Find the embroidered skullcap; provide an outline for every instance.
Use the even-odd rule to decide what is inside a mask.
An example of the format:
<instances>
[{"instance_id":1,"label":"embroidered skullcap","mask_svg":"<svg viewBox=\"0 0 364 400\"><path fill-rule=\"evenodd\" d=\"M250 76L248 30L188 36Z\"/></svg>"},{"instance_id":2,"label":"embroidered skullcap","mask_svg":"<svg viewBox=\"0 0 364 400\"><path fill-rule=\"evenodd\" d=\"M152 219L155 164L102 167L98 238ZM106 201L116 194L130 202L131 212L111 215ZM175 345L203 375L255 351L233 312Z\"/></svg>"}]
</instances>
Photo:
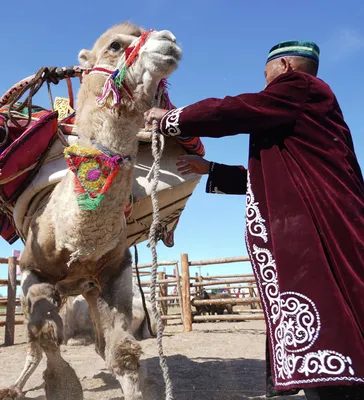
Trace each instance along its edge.
<instances>
[{"instance_id":1,"label":"embroidered skullcap","mask_svg":"<svg viewBox=\"0 0 364 400\"><path fill-rule=\"evenodd\" d=\"M267 63L272 60L276 58L287 56L296 56L307 57L312 59L319 63L319 59L320 51L319 47L313 42L307 41L284 41L286 42L281 42L270 49L267 60Z\"/></svg>"}]
</instances>

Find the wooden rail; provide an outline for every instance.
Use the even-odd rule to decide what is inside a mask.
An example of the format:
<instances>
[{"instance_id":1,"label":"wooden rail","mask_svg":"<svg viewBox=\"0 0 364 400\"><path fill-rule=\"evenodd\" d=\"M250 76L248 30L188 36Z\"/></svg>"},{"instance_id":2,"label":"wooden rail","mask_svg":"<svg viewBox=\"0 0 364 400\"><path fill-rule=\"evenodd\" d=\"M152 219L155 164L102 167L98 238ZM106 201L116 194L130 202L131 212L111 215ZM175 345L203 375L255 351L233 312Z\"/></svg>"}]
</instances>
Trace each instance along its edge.
<instances>
[{"instance_id":1,"label":"wooden rail","mask_svg":"<svg viewBox=\"0 0 364 400\"><path fill-rule=\"evenodd\" d=\"M260 301L260 297L255 297L251 298L228 298L214 299L198 300L194 300L194 304L197 305L215 305L222 304L222 305L226 304L230 304L234 305L239 304L247 304L256 303Z\"/></svg>"},{"instance_id":2,"label":"wooden rail","mask_svg":"<svg viewBox=\"0 0 364 400\"><path fill-rule=\"evenodd\" d=\"M0 279L0 286L8 286L8 279ZM20 281L18 280L16 280L16 284L19 285L20 285Z\"/></svg>"},{"instance_id":3,"label":"wooden rail","mask_svg":"<svg viewBox=\"0 0 364 400\"><path fill-rule=\"evenodd\" d=\"M223 314L225 315L199 315L193 316L193 321L238 321L259 320L264 320L264 316L262 315L253 315L249 315L251 316L245 315Z\"/></svg>"},{"instance_id":4,"label":"wooden rail","mask_svg":"<svg viewBox=\"0 0 364 400\"><path fill-rule=\"evenodd\" d=\"M4 307L8 305L8 298L0 298L0 307ZM20 306L20 299L18 298L15 299L15 304L16 306Z\"/></svg>"},{"instance_id":5,"label":"wooden rail","mask_svg":"<svg viewBox=\"0 0 364 400\"><path fill-rule=\"evenodd\" d=\"M234 283L255 283L255 278L253 277L249 277L251 278L245 277L247 278L227 279L223 279L219 281L198 282L196 282L191 285L195 287L202 286L202 287L209 286L213 286L220 285L225 284L223 285Z\"/></svg>"},{"instance_id":6,"label":"wooden rail","mask_svg":"<svg viewBox=\"0 0 364 400\"><path fill-rule=\"evenodd\" d=\"M200 266L209 265L224 264L228 263L245 262L250 261L249 257L245 256L243 257L231 257L219 259L206 260L196 261L190 261L189 264L191 266Z\"/></svg>"}]
</instances>

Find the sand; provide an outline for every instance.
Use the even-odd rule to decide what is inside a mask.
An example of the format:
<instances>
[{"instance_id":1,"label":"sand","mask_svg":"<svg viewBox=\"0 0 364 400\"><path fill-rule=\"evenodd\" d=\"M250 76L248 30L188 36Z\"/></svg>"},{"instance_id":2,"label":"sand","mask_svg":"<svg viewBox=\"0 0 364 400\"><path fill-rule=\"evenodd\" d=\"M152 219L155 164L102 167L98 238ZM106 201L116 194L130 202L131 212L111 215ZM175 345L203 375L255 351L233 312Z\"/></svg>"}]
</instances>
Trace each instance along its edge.
<instances>
[{"instance_id":1,"label":"sand","mask_svg":"<svg viewBox=\"0 0 364 400\"><path fill-rule=\"evenodd\" d=\"M182 333L182 325L171 325L166 327L163 344L174 388L174 400L210 400L265 399L265 366L264 357L265 335L265 325L263 321L253 321L249 322L225 322L197 323L193 325L193 331L189 333ZM124 399L118 383L105 367L105 363L95 352L93 344L88 346L62 346L62 354L75 370L82 384L85 400L113 400ZM16 326L16 345L9 347L0 347L0 387L6 387L15 381L23 367L26 351L26 343L24 326ZM141 341L144 353L141 363L148 373L144 383L145 400L164 400L164 385L158 358L155 338ZM45 400L42 377L46 364L44 358L40 365L25 386L25 399ZM280 399L304 400L304 396L301 391L300 395L280 397ZM0 329L0 342L3 343L4 329Z\"/></svg>"}]
</instances>

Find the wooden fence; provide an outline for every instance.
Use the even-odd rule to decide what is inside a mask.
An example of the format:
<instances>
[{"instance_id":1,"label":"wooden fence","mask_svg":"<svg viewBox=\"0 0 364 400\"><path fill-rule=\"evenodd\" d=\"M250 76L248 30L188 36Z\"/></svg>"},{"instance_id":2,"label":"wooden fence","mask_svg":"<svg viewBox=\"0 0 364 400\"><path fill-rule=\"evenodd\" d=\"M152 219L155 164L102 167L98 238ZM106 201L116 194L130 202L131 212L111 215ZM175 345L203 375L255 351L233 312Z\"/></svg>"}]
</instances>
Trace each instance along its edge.
<instances>
[{"instance_id":1,"label":"wooden fence","mask_svg":"<svg viewBox=\"0 0 364 400\"><path fill-rule=\"evenodd\" d=\"M17 258L13 257L7 258L0 258L0 264L8 264L8 280L3 280L5 279L0 280L0 286L7 286L7 298L0 298L0 308L1 306L0 316L3 317L5 316L5 322L0 318L0 327L5 326L5 330L4 345L9 346L14 344L15 334L15 325L19 324L23 324L23 320L15 320L15 316L23 313L16 313L16 306L20 305L20 301L16 297L16 293L17 285L20 285L20 282L16 280ZM3 312L3 307L6 307L6 312Z\"/></svg>"},{"instance_id":2,"label":"wooden fence","mask_svg":"<svg viewBox=\"0 0 364 400\"><path fill-rule=\"evenodd\" d=\"M249 262L249 257L235 257L197 261L190 261L187 253L181 255L182 283L183 317L184 332L192 331L192 323L200 321L231 321L264 320L260 299L257 291L255 278L253 274L223 275L205 276L201 275L191 276L190 272L190 268L203 266L245 262ZM201 295L204 289L213 289L226 292L236 298L220 299L194 300L194 305L221 305L225 304L238 305L248 305L251 309L239 309L238 313L219 315L196 315L192 312L191 297Z\"/></svg>"},{"instance_id":3,"label":"wooden fence","mask_svg":"<svg viewBox=\"0 0 364 400\"><path fill-rule=\"evenodd\" d=\"M156 282L156 291L157 295L156 297L159 307L159 311L166 326L168 320L175 320L183 322L182 307L183 302L182 300L181 279L179 269L179 261L166 261L158 263L158 268L172 267L173 271L171 275L163 271L158 271L158 276ZM139 274L141 278L141 286L146 297L150 296L150 287L152 280L152 264L143 264L138 266ZM133 275L136 279L136 270L134 265L133 268Z\"/></svg>"},{"instance_id":4,"label":"wooden fence","mask_svg":"<svg viewBox=\"0 0 364 400\"><path fill-rule=\"evenodd\" d=\"M181 254L180 261L168 261L158 263L158 277L156 281L156 297L160 314L165 325L170 321L177 323L182 323L185 332L192 331L193 322L212 321L233 321L264 320L260 299L257 293L256 282L253 274L230 274L209 276L199 275L191 276L189 268L232 263L249 262L249 257L234 257L210 260L190 261L187 254ZM14 257L0 258L0 264L8 264L8 279L0 279L0 286L7 286L7 298L0 298L0 316L6 319L0 318L0 327L5 327L4 345L8 346L14 344L15 325L23 323L23 319L15 319L19 315L23 315L22 312L16 312L16 306L20 305L20 301L16 296L16 288L20 283L16 278L17 259ZM194 300L194 305L216 305L229 304L240 309L232 314L214 315L197 315L191 304L192 298L212 289L218 291L224 291L232 296L227 299L220 299ZM150 293L150 285L152 281L151 270L152 264L140 264L138 269L144 294L148 297ZM133 265L133 277L136 282L136 269ZM172 273L167 273L165 268L172 268ZM6 306L6 312L1 311Z\"/></svg>"}]
</instances>

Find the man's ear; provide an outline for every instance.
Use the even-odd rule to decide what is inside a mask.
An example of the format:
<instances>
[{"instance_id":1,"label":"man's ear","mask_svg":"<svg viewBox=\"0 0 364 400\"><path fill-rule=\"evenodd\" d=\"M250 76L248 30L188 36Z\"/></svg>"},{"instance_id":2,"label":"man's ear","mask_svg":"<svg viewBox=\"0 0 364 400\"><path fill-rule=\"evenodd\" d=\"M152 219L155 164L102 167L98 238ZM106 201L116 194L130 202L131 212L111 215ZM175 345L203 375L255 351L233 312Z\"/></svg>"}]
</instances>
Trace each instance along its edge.
<instances>
[{"instance_id":1,"label":"man's ear","mask_svg":"<svg viewBox=\"0 0 364 400\"><path fill-rule=\"evenodd\" d=\"M293 71L292 67L289 60L287 59L289 58L283 57L279 59L281 60L280 61L282 65L283 72L285 73L291 71Z\"/></svg>"},{"instance_id":2,"label":"man's ear","mask_svg":"<svg viewBox=\"0 0 364 400\"><path fill-rule=\"evenodd\" d=\"M96 62L94 54L89 50L85 49L82 49L79 53L78 58L79 62L82 67L88 68L92 68L94 67Z\"/></svg>"}]
</instances>

